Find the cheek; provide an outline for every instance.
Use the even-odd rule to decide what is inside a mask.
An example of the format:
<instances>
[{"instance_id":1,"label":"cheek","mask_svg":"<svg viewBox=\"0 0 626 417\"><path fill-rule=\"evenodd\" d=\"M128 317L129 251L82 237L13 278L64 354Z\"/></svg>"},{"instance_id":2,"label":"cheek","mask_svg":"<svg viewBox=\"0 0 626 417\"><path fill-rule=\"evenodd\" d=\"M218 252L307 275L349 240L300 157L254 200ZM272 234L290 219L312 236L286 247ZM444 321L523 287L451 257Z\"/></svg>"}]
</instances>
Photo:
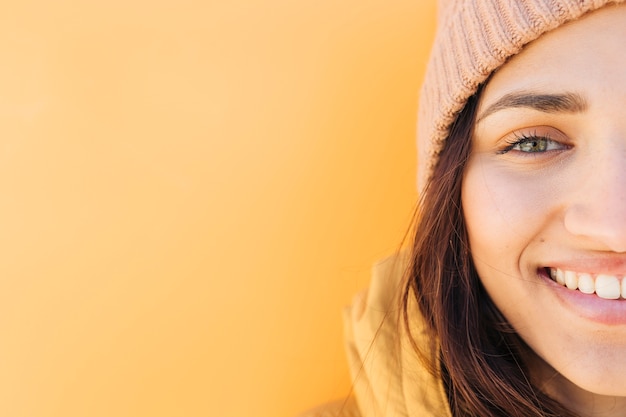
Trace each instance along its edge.
<instances>
[{"instance_id":1,"label":"cheek","mask_svg":"<svg viewBox=\"0 0 626 417\"><path fill-rule=\"evenodd\" d=\"M486 162L478 155L473 155L467 164L462 187L462 201L465 220L467 226L472 253L483 262L500 264L504 261L511 261L518 258L525 246L546 228L552 200L546 184L534 178L504 169L498 162Z\"/></svg>"},{"instance_id":2,"label":"cheek","mask_svg":"<svg viewBox=\"0 0 626 417\"><path fill-rule=\"evenodd\" d=\"M550 210L545 188L503 168L496 162L483 161L479 156L472 156L466 168L462 186L462 201L472 258L479 277L492 301L529 345L534 346L535 337L529 334L527 330L540 331L539 327L531 324L541 322L541 317L527 313L534 310L537 292L537 251L545 232L550 226L545 213Z\"/></svg>"}]
</instances>

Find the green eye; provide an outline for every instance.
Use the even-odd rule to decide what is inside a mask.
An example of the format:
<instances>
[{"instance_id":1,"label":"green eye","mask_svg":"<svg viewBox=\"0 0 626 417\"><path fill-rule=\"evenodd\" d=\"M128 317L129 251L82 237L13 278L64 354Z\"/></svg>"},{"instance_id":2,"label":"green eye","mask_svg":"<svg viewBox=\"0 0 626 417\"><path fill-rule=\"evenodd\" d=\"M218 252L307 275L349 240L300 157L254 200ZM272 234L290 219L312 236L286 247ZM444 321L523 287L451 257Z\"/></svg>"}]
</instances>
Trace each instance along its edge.
<instances>
[{"instance_id":1,"label":"green eye","mask_svg":"<svg viewBox=\"0 0 626 417\"><path fill-rule=\"evenodd\" d=\"M522 152L532 153L533 152L543 152L548 150L548 146L551 141L546 138L534 137L529 138L524 138L517 142L512 148L514 150L518 150Z\"/></svg>"},{"instance_id":2,"label":"green eye","mask_svg":"<svg viewBox=\"0 0 626 417\"><path fill-rule=\"evenodd\" d=\"M499 153L503 154L512 151L516 151L522 153L541 153L549 151L566 149L567 145L553 140L548 137L546 137L531 135L533 136L526 136L518 137Z\"/></svg>"}]
</instances>

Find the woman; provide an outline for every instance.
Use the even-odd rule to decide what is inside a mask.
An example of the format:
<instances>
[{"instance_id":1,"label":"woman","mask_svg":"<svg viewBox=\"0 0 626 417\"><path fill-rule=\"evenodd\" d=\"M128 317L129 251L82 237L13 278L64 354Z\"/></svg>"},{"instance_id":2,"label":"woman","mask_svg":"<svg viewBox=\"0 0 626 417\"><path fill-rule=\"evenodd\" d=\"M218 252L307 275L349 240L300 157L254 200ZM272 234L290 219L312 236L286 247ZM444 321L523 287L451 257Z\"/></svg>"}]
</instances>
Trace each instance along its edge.
<instances>
[{"instance_id":1,"label":"woman","mask_svg":"<svg viewBox=\"0 0 626 417\"><path fill-rule=\"evenodd\" d=\"M378 266L367 298L358 299L347 317L348 348L355 382L356 404L344 403L340 415L385 416L626 416L626 279L626 191L626 52L626 5L607 1L458 0L440 6L440 24L422 94L419 119L420 179L422 194L413 247L406 268L391 260ZM390 277L406 276L400 309L392 308L396 286ZM404 325L393 317L403 317Z\"/></svg>"}]
</instances>

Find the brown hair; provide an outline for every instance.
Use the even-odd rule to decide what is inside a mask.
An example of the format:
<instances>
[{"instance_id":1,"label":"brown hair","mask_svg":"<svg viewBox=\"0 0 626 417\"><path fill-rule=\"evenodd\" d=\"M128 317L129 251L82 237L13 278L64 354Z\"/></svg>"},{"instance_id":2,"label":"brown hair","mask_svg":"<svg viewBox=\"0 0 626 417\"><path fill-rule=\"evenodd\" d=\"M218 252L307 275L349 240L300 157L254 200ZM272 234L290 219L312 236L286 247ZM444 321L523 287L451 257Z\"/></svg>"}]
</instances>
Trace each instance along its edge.
<instances>
[{"instance_id":1,"label":"brown hair","mask_svg":"<svg viewBox=\"0 0 626 417\"><path fill-rule=\"evenodd\" d=\"M409 298L413 296L440 347L440 370L446 388L451 411L454 417L469 416L575 417L573 413L533 385L524 360L530 350L507 322L484 290L472 261L461 201L461 190L464 168L471 151L471 139L481 87L469 100L454 122L430 181L424 190L418 211L410 265L403 300L404 321L408 329L411 320L408 307ZM417 352L424 357L425 352Z\"/></svg>"}]
</instances>

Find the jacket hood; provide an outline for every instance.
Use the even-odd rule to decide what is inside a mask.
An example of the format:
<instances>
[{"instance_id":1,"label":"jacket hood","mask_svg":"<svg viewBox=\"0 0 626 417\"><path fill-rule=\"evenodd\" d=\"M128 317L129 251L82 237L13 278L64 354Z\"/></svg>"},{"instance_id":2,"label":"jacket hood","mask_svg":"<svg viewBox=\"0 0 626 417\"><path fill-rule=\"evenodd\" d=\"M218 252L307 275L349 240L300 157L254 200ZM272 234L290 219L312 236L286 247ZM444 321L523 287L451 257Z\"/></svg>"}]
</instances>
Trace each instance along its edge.
<instances>
[{"instance_id":1,"label":"jacket hood","mask_svg":"<svg viewBox=\"0 0 626 417\"><path fill-rule=\"evenodd\" d=\"M381 261L374 265L370 289L356 295L351 306L344 309L344 322L347 351L354 391L362 417L451 417L442 379L437 375L430 374L429 369L436 369L439 374L438 343L428 333L425 323L414 302L409 303L411 333L420 350L428 353L428 363L423 363L411 344L402 318L401 297L408 260L405 255L401 254Z\"/></svg>"}]
</instances>

